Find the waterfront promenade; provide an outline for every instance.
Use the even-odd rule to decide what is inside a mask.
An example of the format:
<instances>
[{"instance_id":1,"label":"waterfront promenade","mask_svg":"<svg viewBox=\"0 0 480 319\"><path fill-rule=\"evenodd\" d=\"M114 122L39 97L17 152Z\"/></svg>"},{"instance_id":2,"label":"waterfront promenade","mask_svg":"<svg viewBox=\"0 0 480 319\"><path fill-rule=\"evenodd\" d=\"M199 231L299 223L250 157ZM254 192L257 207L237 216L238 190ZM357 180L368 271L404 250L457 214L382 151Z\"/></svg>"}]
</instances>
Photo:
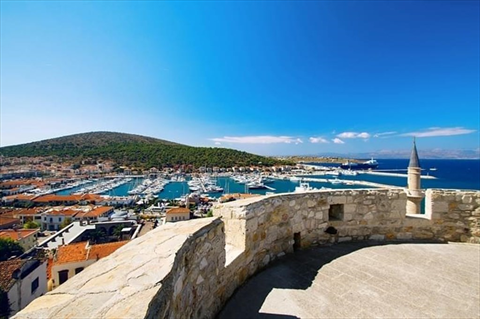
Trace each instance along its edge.
<instances>
[{"instance_id":1,"label":"waterfront promenade","mask_svg":"<svg viewBox=\"0 0 480 319\"><path fill-rule=\"evenodd\" d=\"M380 245L370 242L353 242L301 251L287 256L279 260L251 279L233 295L218 317L222 319L231 318L402 318L480 318L480 246L471 244L421 244L411 243Z\"/></svg>"}]
</instances>

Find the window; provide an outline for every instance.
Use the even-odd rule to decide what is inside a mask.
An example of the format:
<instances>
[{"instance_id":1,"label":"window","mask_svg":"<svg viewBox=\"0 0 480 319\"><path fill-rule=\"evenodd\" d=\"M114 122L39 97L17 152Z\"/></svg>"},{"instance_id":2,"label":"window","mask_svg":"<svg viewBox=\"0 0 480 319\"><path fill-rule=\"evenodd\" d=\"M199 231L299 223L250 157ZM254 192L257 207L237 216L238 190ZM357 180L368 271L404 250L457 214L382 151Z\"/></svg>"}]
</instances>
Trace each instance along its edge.
<instances>
[{"instance_id":1,"label":"window","mask_svg":"<svg viewBox=\"0 0 480 319\"><path fill-rule=\"evenodd\" d=\"M54 222L53 221L53 218L51 216L50 218L50 223Z\"/></svg>"},{"instance_id":2,"label":"window","mask_svg":"<svg viewBox=\"0 0 480 319\"><path fill-rule=\"evenodd\" d=\"M62 222L62 220L60 216L59 218L59 222Z\"/></svg>"},{"instance_id":3,"label":"window","mask_svg":"<svg viewBox=\"0 0 480 319\"><path fill-rule=\"evenodd\" d=\"M77 274L84 270L84 267L80 267L75 269L75 274Z\"/></svg>"},{"instance_id":4,"label":"window","mask_svg":"<svg viewBox=\"0 0 480 319\"><path fill-rule=\"evenodd\" d=\"M64 282L68 280L68 270L63 270L58 272L59 278L59 283L60 285L64 283Z\"/></svg>"},{"instance_id":5,"label":"window","mask_svg":"<svg viewBox=\"0 0 480 319\"><path fill-rule=\"evenodd\" d=\"M39 277L38 277L32 281L31 286L31 294L35 294L34 293L39 286Z\"/></svg>"},{"instance_id":6,"label":"window","mask_svg":"<svg viewBox=\"0 0 480 319\"><path fill-rule=\"evenodd\" d=\"M344 205L342 204L334 204L329 206L329 220L334 220L341 221L343 220L344 212Z\"/></svg>"}]
</instances>

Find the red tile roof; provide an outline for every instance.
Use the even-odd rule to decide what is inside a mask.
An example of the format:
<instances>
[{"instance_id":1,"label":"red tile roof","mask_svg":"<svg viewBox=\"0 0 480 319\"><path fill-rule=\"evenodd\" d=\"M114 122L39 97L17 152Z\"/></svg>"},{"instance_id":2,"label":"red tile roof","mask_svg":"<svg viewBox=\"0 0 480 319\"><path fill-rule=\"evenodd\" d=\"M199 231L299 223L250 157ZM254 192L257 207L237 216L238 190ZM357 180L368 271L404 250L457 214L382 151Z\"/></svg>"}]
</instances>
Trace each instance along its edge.
<instances>
[{"instance_id":1,"label":"red tile roof","mask_svg":"<svg viewBox=\"0 0 480 319\"><path fill-rule=\"evenodd\" d=\"M47 215L60 216L67 216L72 217L78 214L83 213L83 211L79 210L65 209L61 210L63 209L58 210L54 209L47 212L46 213Z\"/></svg>"},{"instance_id":2,"label":"red tile roof","mask_svg":"<svg viewBox=\"0 0 480 319\"><path fill-rule=\"evenodd\" d=\"M118 242L99 244L95 245L87 246L87 242L82 242L59 247L57 253L57 257L55 262L54 260L54 264L60 264L76 262L87 260L98 259L106 257L125 244L129 241L120 241Z\"/></svg>"},{"instance_id":3,"label":"red tile roof","mask_svg":"<svg viewBox=\"0 0 480 319\"><path fill-rule=\"evenodd\" d=\"M92 245L87 259L94 259L98 258L98 259L106 257L112 253L119 248L129 242L127 241L120 241L118 242L107 243L105 244Z\"/></svg>"},{"instance_id":4,"label":"red tile roof","mask_svg":"<svg viewBox=\"0 0 480 319\"><path fill-rule=\"evenodd\" d=\"M0 217L0 226L7 226L11 224L20 224L20 220L17 218Z\"/></svg>"},{"instance_id":5,"label":"red tile roof","mask_svg":"<svg viewBox=\"0 0 480 319\"><path fill-rule=\"evenodd\" d=\"M58 248L56 261L55 259L54 264L59 264L75 262L86 260L87 252L86 245L87 247L87 242L80 242L78 243L70 244L65 246L61 246Z\"/></svg>"},{"instance_id":6,"label":"red tile roof","mask_svg":"<svg viewBox=\"0 0 480 319\"><path fill-rule=\"evenodd\" d=\"M112 210L113 210L113 207L107 206L99 206L101 207L96 207L96 208L84 214L82 217L99 217L107 213Z\"/></svg>"},{"instance_id":7,"label":"red tile roof","mask_svg":"<svg viewBox=\"0 0 480 319\"><path fill-rule=\"evenodd\" d=\"M12 260L0 262L0 289L4 291L4 292L8 292L15 282L15 279L13 279L13 273L22 266L25 261L26 260L17 259L13 259L15 260Z\"/></svg>"},{"instance_id":8,"label":"red tile roof","mask_svg":"<svg viewBox=\"0 0 480 319\"><path fill-rule=\"evenodd\" d=\"M14 215L18 216L21 215L34 215L38 214L42 212L43 211L37 208L31 208L29 209L21 209L14 212Z\"/></svg>"},{"instance_id":9,"label":"red tile roof","mask_svg":"<svg viewBox=\"0 0 480 319\"><path fill-rule=\"evenodd\" d=\"M46 195L40 196L32 200L35 202L43 202L41 203L50 202L71 202L80 201L82 195L59 195L50 194Z\"/></svg>"},{"instance_id":10,"label":"red tile roof","mask_svg":"<svg viewBox=\"0 0 480 319\"><path fill-rule=\"evenodd\" d=\"M17 196L16 194L16 199L19 200L23 200L28 201L32 200L37 196L39 195L32 195L22 194L18 194Z\"/></svg>"},{"instance_id":11,"label":"red tile roof","mask_svg":"<svg viewBox=\"0 0 480 319\"><path fill-rule=\"evenodd\" d=\"M234 194L228 194L221 197L220 197L219 201L222 202L228 201L234 199L232 200L243 199L260 196L259 194L248 194L236 193Z\"/></svg>"},{"instance_id":12,"label":"red tile roof","mask_svg":"<svg viewBox=\"0 0 480 319\"><path fill-rule=\"evenodd\" d=\"M102 196L95 194L84 194L81 199L85 201L100 201L104 199Z\"/></svg>"},{"instance_id":13,"label":"red tile roof","mask_svg":"<svg viewBox=\"0 0 480 319\"><path fill-rule=\"evenodd\" d=\"M52 278L52 272L53 260L52 258L48 258L47 261L47 281Z\"/></svg>"},{"instance_id":14,"label":"red tile roof","mask_svg":"<svg viewBox=\"0 0 480 319\"><path fill-rule=\"evenodd\" d=\"M190 210L187 208L172 208L168 210L167 209L166 214L175 214L186 213L190 213Z\"/></svg>"},{"instance_id":15,"label":"red tile roof","mask_svg":"<svg viewBox=\"0 0 480 319\"><path fill-rule=\"evenodd\" d=\"M39 229L20 229L16 230L10 229L6 229L4 230L0 230L0 238L10 238L13 240L17 241L21 238L24 238L32 235L39 231L37 230Z\"/></svg>"}]
</instances>

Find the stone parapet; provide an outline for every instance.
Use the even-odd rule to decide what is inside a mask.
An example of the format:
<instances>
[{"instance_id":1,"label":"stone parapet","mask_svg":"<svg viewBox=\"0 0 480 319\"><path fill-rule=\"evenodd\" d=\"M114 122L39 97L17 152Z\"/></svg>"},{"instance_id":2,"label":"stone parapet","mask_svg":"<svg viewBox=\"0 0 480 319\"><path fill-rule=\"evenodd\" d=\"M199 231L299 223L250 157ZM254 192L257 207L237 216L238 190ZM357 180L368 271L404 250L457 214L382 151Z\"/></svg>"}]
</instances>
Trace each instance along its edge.
<instances>
[{"instance_id":1,"label":"stone parapet","mask_svg":"<svg viewBox=\"0 0 480 319\"><path fill-rule=\"evenodd\" d=\"M53 291L35 300L15 316L15 318L172 318L206 318L213 317L225 300L216 299L213 292L220 286L225 260L225 245L222 221L214 218L207 218L185 222L173 223L156 229L122 247L106 258L100 260Z\"/></svg>"},{"instance_id":2,"label":"stone parapet","mask_svg":"<svg viewBox=\"0 0 480 319\"><path fill-rule=\"evenodd\" d=\"M347 189L273 195L253 198L217 205L213 211L215 217L187 221L164 225L127 244L108 257L100 260L50 293L35 300L14 318L213 318L224 303L245 280L277 258L297 249L318 245L357 240L391 241L420 240L451 241L480 243L480 191L426 190L426 214L406 215L407 192L403 189Z\"/></svg>"},{"instance_id":3,"label":"stone parapet","mask_svg":"<svg viewBox=\"0 0 480 319\"><path fill-rule=\"evenodd\" d=\"M431 219L433 223L432 228L435 232L435 237L444 239L450 241L456 241L474 243L480 243L480 191L466 191L438 189L430 189L426 191L425 212L426 218Z\"/></svg>"}]
</instances>

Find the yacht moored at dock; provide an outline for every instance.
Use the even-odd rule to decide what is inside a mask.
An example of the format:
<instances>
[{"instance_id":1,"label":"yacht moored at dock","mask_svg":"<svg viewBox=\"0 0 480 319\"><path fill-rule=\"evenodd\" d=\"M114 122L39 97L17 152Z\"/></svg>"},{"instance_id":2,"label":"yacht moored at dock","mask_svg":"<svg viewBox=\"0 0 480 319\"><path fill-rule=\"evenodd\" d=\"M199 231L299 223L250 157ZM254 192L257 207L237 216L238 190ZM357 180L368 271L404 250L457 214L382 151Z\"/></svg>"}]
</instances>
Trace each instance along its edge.
<instances>
[{"instance_id":1,"label":"yacht moored at dock","mask_svg":"<svg viewBox=\"0 0 480 319\"><path fill-rule=\"evenodd\" d=\"M359 163L353 162L348 161L342 164L341 164L340 168L350 170L361 170L374 169L378 167L378 162L372 158L372 159L369 160L364 162Z\"/></svg>"}]
</instances>

